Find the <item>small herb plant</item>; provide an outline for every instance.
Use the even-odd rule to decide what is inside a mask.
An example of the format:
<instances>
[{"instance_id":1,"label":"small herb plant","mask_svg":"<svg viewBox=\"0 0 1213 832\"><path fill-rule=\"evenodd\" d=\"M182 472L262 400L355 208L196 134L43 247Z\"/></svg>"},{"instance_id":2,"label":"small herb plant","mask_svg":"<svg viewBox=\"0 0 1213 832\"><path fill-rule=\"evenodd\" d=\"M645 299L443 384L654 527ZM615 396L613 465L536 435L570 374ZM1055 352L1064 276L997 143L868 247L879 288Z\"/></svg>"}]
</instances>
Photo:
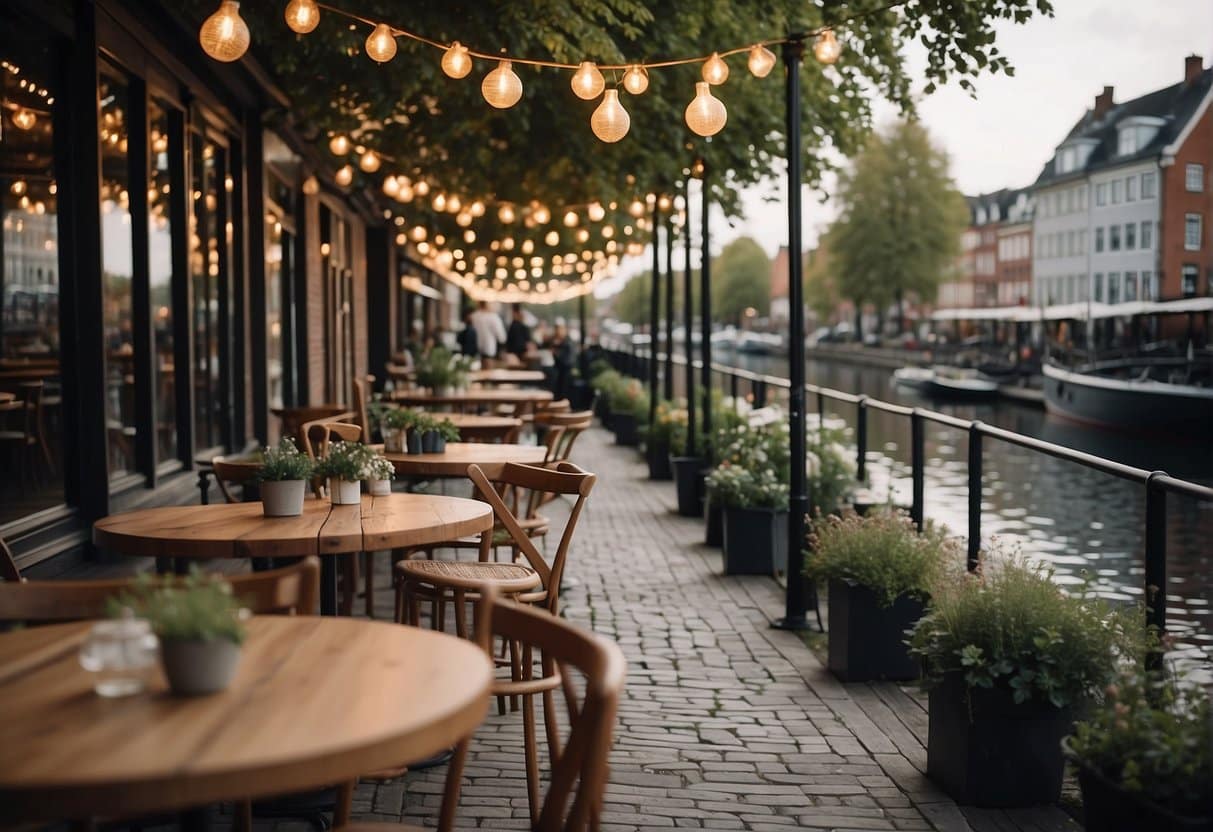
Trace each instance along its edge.
<instances>
[{"instance_id":1,"label":"small herb plant","mask_svg":"<svg viewBox=\"0 0 1213 832\"><path fill-rule=\"evenodd\" d=\"M963 560L958 544L949 538L942 527L929 523L920 534L906 513L883 509L862 517L852 511L841 516L824 516L814 522L806 564L806 575L816 580L838 580L853 586L861 586L875 592L882 606L889 607L902 595L925 601L929 599L931 588L949 568L957 566Z\"/></svg>"},{"instance_id":2,"label":"small herb plant","mask_svg":"<svg viewBox=\"0 0 1213 832\"><path fill-rule=\"evenodd\" d=\"M395 473L395 467L389 460L384 457L379 455L375 455L367 462L366 472L368 480L390 480L394 479Z\"/></svg>"},{"instance_id":3,"label":"small herb plant","mask_svg":"<svg viewBox=\"0 0 1213 832\"><path fill-rule=\"evenodd\" d=\"M337 441L330 444L326 456L317 462L316 469L316 476L352 481L358 481L367 478L368 466L375 454L369 447L357 442Z\"/></svg>"},{"instance_id":4,"label":"small herb plant","mask_svg":"<svg viewBox=\"0 0 1213 832\"><path fill-rule=\"evenodd\" d=\"M266 448L262 454L262 464L257 478L263 482L306 480L312 477L315 466L312 460L300 451L290 437L283 437L275 448Z\"/></svg>"},{"instance_id":5,"label":"small herb plant","mask_svg":"<svg viewBox=\"0 0 1213 832\"><path fill-rule=\"evenodd\" d=\"M381 420L382 428L393 429L408 429L414 427L420 412L412 409L396 407L388 409L383 413Z\"/></svg>"},{"instance_id":6,"label":"small herb plant","mask_svg":"<svg viewBox=\"0 0 1213 832\"><path fill-rule=\"evenodd\" d=\"M416 367L416 380L421 386L430 388L461 387L466 384L471 365L470 359L465 356L456 356L448 348L436 346L427 354L418 360Z\"/></svg>"},{"instance_id":7,"label":"small herb plant","mask_svg":"<svg viewBox=\"0 0 1213 832\"><path fill-rule=\"evenodd\" d=\"M442 439L448 442L457 442L460 438L460 433L454 422L447 418L439 420L430 419L431 425L430 430L436 431Z\"/></svg>"},{"instance_id":8,"label":"small herb plant","mask_svg":"<svg viewBox=\"0 0 1213 832\"><path fill-rule=\"evenodd\" d=\"M1089 719L1076 725L1076 732L1069 741L1071 755L1082 765L1122 789L1182 817L1207 817L1213 806L1213 763L1209 733L1211 713L1209 696L1200 685L1190 685L1170 674L1150 673L1137 669L1125 672L1105 689L1104 703L1090 714Z\"/></svg>"},{"instance_id":9,"label":"small herb plant","mask_svg":"<svg viewBox=\"0 0 1213 832\"><path fill-rule=\"evenodd\" d=\"M909 638L910 652L922 659L927 683L937 683L949 674L960 673L968 688L1006 688L1017 704L1036 700L1062 708L1098 695L1124 664L1140 660L1147 643L1138 608L1116 608L1083 592L1068 595L1052 579L1051 571L1041 570L1014 557L1000 557L987 555L979 573L940 578L930 589L931 609L916 625Z\"/></svg>"},{"instance_id":10,"label":"small herb plant","mask_svg":"<svg viewBox=\"0 0 1213 832\"><path fill-rule=\"evenodd\" d=\"M110 601L107 610L112 617L122 616L124 609L129 609L139 617L147 620L157 636L163 640L200 641L228 640L238 645L243 642L246 632L243 621L247 614L232 593L231 586L218 576L207 576L194 566L187 577L182 578L166 577L162 581L144 572L138 577L132 590Z\"/></svg>"}]
</instances>

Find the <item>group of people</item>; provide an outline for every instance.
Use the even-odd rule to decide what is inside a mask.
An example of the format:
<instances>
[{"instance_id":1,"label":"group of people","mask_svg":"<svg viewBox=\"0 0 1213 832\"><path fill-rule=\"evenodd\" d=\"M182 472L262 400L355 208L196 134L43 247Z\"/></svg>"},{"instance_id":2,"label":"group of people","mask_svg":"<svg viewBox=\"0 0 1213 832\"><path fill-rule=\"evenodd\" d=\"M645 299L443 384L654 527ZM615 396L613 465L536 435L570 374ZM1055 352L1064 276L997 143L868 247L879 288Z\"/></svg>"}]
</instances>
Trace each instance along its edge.
<instances>
[{"instance_id":1,"label":"group of people","mask_svg":"<svg viewBox=\"0 0 1213 832\"><path fill-rule=\"evenodd\" d=\"M458 336L458 344L462 354L477 357L486 362L517 363L521 365L542 367L548 374L555 396L560 397L567 395L575 358L574 347L564 323L558 319L550 336L545 335L543 322L539 322L534 329L527 323L524 311L520 304L513 305L508 328L500 316L491 310L486 302L481 301L474 310L469 310L464 317L465 326ZM550 355L550 364L546 359L545 352Z\"/></svg>"}]
</instances>

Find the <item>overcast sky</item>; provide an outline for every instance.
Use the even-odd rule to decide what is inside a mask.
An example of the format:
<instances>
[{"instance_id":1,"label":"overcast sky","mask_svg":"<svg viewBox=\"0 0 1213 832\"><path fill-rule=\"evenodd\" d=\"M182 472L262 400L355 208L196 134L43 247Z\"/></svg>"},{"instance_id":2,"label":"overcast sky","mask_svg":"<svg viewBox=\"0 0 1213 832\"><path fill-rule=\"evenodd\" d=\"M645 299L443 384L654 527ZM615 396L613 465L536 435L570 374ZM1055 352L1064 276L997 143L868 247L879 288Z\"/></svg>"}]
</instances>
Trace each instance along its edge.
<instances>
[{"instance_id":1,"label":"overcast sky","mask_svg":"<svg viewBox=\"0 0 1213 832\"><path fill-rule=\"evenodd\" d=\"M998 28L998 47L1014 64L1016 76L983 76L976 81L976 98L952 84L922 101L918 113L937 143L949 153L956 184L967 194L1031 184L1057 144L1105 85L1113 85L1117 102L1181 81L1184 55L1202 54L1206 68L1213 57L1213 0L1054 0L1054 18L1035 18L1027 25L1004 24ZM713 223L713 250L742 235L753 236L772 254L788 240L782 182L753 189L745 194L746 218L730 227L720 218ZM833 207L806 189L804 201L804 237L810 247L833 216ZM651 254L623 263L620 278L649 267ZM895 108L881 101L876 108L878 123L895 117ZM920 49L909 54L912 72L924 66ZM599 294L610 294L622 283L618 278L599 288ZM675 268L681 268L681 257L675 254Z\"/></svg>"}]
</instances>

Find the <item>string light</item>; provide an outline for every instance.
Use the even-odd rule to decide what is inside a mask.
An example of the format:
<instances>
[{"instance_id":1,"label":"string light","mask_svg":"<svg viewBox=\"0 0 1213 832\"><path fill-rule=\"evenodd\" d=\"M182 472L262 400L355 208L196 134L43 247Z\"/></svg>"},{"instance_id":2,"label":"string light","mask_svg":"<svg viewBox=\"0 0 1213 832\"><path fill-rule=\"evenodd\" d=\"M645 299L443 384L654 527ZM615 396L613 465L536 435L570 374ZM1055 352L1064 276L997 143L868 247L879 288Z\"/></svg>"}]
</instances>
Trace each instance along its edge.
<instances>
[{"instance_id":1,"label":"string light","mask_svg":"<svg viewBox=\"0 0 1213 832\"><path fill-rule=\"evenodd\" d=\"M508 204L502 204L498 210L498 219L504 224L511 224L515 222L516 218L514 207Z\"/></svg>"},{"instance_id":2,"label":"string light","mask_svg":"<svg viewBox=\"0 0 1213 832\"><path fill-rule=\"evenodd\" d=\"M776 62L776 58L773 52L760 44L755 44L750 50L748 60L748 68L752 75L758 78L765 78L772 70Z\"/></svg>"},{"instance_id":3,"label":"string light","mask_svg":"<svg viewBox=\"0 0 1213 832\"><path fill-rule=\"evenodd\" d=\"M718 53L713 53L705 63L702 68L702 76L705 81L712 85L719 85L724 83L727 79L729 75L729 69L727 63L722 59Z\"/></svg>"},{"instance_id":4,"label":"string light","mask_svg":"<svg viewBox=\"0 0 1213 832\"><path fill-rule=\"evenodd\" d=\"M391 27L381 22L375 26L365 43L365 50L368 56L377 62L382 64L390 61L397 54L397 45Z\"/></svg>"},{"instance_id":5,"label":"string light","mask_svg":"<svg viewBox=\"0 0 1213 832\"><path fill-rule=\"evenodd\" d=\"M441 67L445 74L454 79L462 79L470 73L473 67L473 63L466 47L462 46L459 41L454 41L449 48L445 51L441 61Z\"/></svg>"},{"instance_id":6,"label":"string light","mask_svg":"<svg viewBox=\"0 0 1213 832\"><path fill-rule=\"evenodd\" d=\"M379 170L381 163L380 157L373 151L369 150L362 154L359 160L359 166L364 172L373 173Z\"/></svg>"},{"instance_id":7,"label":"string light","mask_svg":"<svg viewBox=\"0 0 1213 832\"><path fill-rule=\"evenodd\" d=\"M566 212L563 218L563 224L568 228L577 227L579 220L577 213L571 210Z\"/></svg>"},{"instance_id":8,"label":"string light","mask_svg":"<svg viewBox=\"0 0 1213 832\"><path fill-rule=\"evenodd\" d=\"M640 65L632 65L626 71L623 77L623 84L625 89L632 95L639 95L645 92L649 85L649 79L647 69Z\"/></svg>"},{"instance_id":9,"label":"string light","mask_svg":"<svg viewBox=\"0 0 1213 832\"><path fill-rule=\"evenodd\" d=\"M518 102L522 95L522 86L521 81L513 71L511 60L502 60L495 69L486 75L482 83L482 94L489 105L497 109L508 109Z\"/></svg>"},{"instance_id":10,"label":"string light","mask_svg":"<svg viewBox=\"0 0 1213 832\"><path fill-rule=\"evenodd\" d=\"M716 134L724 127L727 120L727 111L723 103L711 94L709 82L696 82L696 96L688 105L685 112L685 119L689 128L698 135L708 137Z\"/></svg>"},{"instance_id":11,"label":"string light","mask_svg":"<svg viewBox=\"0 0 1213 832\"><path fill-rule=\"evenodd\" d=\"M349 153L351 146L350 140L344 135L336 135L331 138L329 142L329 148L331 153L338 156L343 156Z\"/></svg>"},{"instance_id":12,"label":"string light","mask_svg":"<svg viewBox=\"0 0 1213 832\"><path fill-rule=\"evenodd\" d=\"M594 63L587 61L581 63L578 69L572 77L571 86L575 95L584 100L591 100L598 97L604 90L605 82L601 73Z\"/></svg>"},{"instance_id":13,"label":"string light","mask_svg":"<svg viewBox=\"0 0 1213 832\"><path fill-rule=\"evenodd\" d=\"M27 131L33 128L37 121L37 117L34 111L26 108L22 108L15 111L11 117L14 126L22 130Z\"/></svg>"},{"instance_id":14,"label":"string light","mask_svg":"<svg viewBox=\"0 0 1213 832\"><path fill-rule=\"evenodd\" d=\"M222 0L218 10L204 21L199 32L199 41L202 49L212 58L221 62L232 62L243 56L249 47L250 35L247 25L239 13L239 3L234 0Z\"/></svg>"},{"instance_id":15,"label":"string light","mask_svg":"<svg viewBox=\"0 0 1213 832\"><path fill-rule=\"evenodd\" d=\"M602 100L591 116L591 130L599 140L608 143L615 143L624 138L630 129L630 117L619 101L617 89L606 90Z\"/></svg>"},{"instance_id":16,"label":"string light","mask_svg":"<svg viewBox=\"0 0 1213 832\"><path fill-rule=\"evenodd\" d=\"M631 216L638 218L643 216L646 210L645 203L638 199L637 200L633 200L628 209Z\"/></svg>"},{"instance_id":17,"label":"string light","mask_svg":"<svg viewBox=\"0 0 1213 832\"><path fill-rule=\"evenodd\" d=\"M669 196L662 194L657 201L657 207L663 212L668 212L670 209L672 204Z\"/></svg>"},{"instance_id":18,"label":"string light","mask_svg":"<svg viewBox=\"0 0 1213 832\"><path fill-rule=\"evenodd\" d=\"M346 165L337 170L334 177L336 183L340 186L345 187L352 183L354 172L352 166Z\"/></svg>"},{"instance_id":19,"label":"string light","mask_svg":"<svg viewBox=\"0 0 1213 832\"><path fill-rule=\"evenodd\" d=\"M389 176L384 181L382 187L383 193L388 196L393 198L398 196L401 188L399 180L393 176Z\"/></svg>"},{"instance_id":20,"label":"string light","mask_svg":"<svg viewBox=\"0 0 1213 832\"><path fill-rule=\"evenodd\" d=\"M827 65L835 64L841 55L842 48L832 29L827 28L818 35L814 44L814 54L818 61Z\"/></svg>"},{"instance_id":21,"label":"string light","mask_svg":"<svg viewBox=\"0 0 1213 832\"><path fill-rule=\"evenodd\" d=\"M587 215L592 222L599 222L605 218L605 210L600 202L592 202L587 207Z\"/></svg>"},{"instance_id":22,"label":"string light","mask_svg":"<svg viewBox=\"0 0 1213 832\"><path fill-rule=\"evenodd\" d=\"M421 180L414 185L414 189L417 196L425 197L430 192L430 186L425 180Z\"/></svg>"},{"instance_id":23,"label":"string light","mask_svg":"<svg viewBox=\"0 0 1213 832\"><path fill-rule=\"evenodd\" d=\"M317 27L320 17L319 9L314 0L290 0L285 11L285 19L288 26L291 30L299 34L307 34L311 32Z\"/></svg>"},{"instance_id":24,"label":"string light","mask_svg":"<svg viewBox=\"0 0 1213 832\"><path fill-rule=\"evenodd\" d=\"M552 230L545 235L545 243L549 246L555 246L559 243L560 237L559 232Z\"/></svg>"},{"instance_id":25,"label":"string light","mask_svg":"<svg viewBox=\"0 0 1213 832\"><path fill-rule=\"evenodd\" d=\"M532 207L531 216L537 224L544 225L551 221L551 214L548 208L535 202Z\"/></svg>"}]
</instances>

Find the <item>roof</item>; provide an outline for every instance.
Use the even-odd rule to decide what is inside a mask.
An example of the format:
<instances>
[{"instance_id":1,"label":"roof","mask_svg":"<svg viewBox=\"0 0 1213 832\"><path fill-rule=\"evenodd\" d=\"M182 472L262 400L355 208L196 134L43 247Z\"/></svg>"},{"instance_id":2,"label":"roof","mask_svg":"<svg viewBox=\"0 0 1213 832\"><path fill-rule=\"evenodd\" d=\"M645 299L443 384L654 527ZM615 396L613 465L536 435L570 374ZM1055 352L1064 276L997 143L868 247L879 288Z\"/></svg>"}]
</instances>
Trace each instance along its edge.
<instances>
[{"instance_id":1,"label":"roof","mask_svg":"<svg viewBox=\"0 0 1213 832\"><path fill-rule=\"evenodd\" d=\"M1096 119L1094 109L1088 109L1057 147L1081 140L1094 141L1094 146L1084 165L1064 174L1055 173L1056 155L1047 162L1035 183L1035 187L1083 177L1091 172L1160 156L1165 148L1182 134L1186 126L1199 112L1203 101L1213 87L1213 68L1206 69L1192 82L1183 81L1125 102L1113 104L1110 110ZM1164 123L1150 142L1135 153L1117 156L1118 140L1117 125L1132 117L1146 117L1162 119Z\"/></svg>"},{"instance_id":2,"label":"roof","mask_svg":"<svg viewBox=\"0 0 1213 832\"><path fill-rule=\"evenodd\" d=\"M970 224L974 226L1012 222L1024 222L1031 219L1034 205L1028 188L1005 188L989 193L965 197L970 212Z\"/></svg>"}]
</instances>

